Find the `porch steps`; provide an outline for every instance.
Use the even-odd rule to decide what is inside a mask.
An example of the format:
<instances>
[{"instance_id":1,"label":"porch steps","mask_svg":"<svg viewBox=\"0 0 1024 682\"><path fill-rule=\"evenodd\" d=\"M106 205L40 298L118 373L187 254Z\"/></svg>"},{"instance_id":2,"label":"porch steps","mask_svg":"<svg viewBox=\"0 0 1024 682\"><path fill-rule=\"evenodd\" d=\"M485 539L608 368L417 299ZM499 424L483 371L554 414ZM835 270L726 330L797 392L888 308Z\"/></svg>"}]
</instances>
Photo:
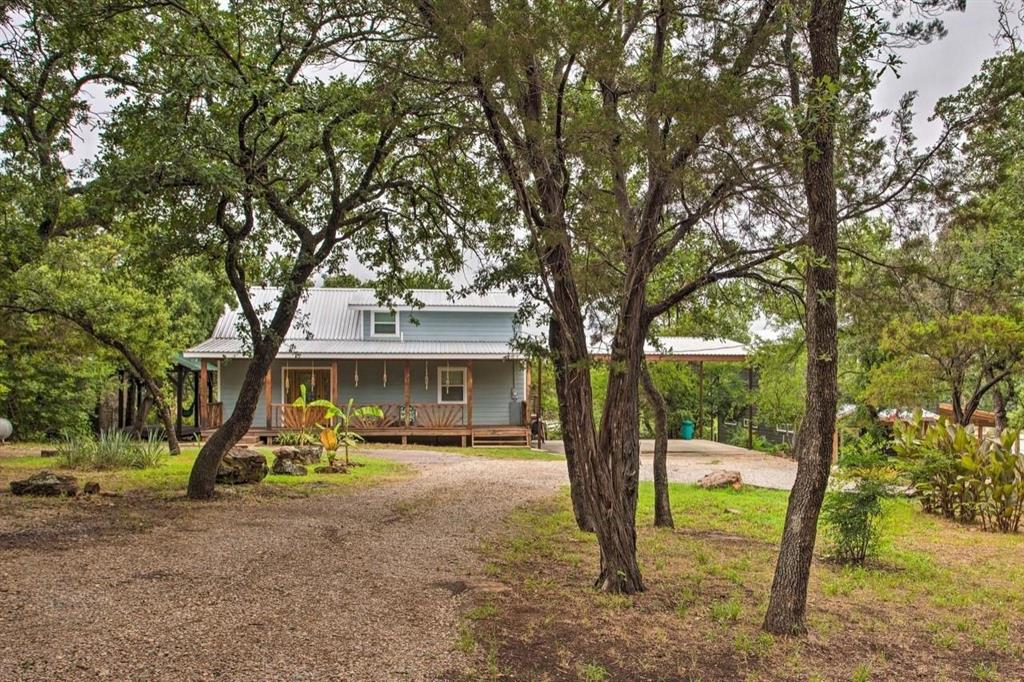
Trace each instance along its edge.
<instances>
[{"instance_id":1,"label":"porch steps","mask_svg":"<svg viewBox=\"0 0 1024 682\"><path fill-rule=\"evenodd\" d=\"M485 429L473 429L471 436L471 447L494 447L499 446L522 447L530 447L530 435L528 430L521 427L503 428L498 427Z\"/></svg>"}]
</instances>

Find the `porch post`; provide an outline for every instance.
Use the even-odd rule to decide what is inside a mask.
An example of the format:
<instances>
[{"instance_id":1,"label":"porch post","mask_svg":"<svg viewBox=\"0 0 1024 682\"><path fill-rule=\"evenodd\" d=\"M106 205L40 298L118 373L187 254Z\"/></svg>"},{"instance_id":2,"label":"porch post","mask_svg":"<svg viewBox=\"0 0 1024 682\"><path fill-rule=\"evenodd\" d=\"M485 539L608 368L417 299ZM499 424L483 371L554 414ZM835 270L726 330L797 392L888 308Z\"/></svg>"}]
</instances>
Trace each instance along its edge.
<instances>
[{"instance_id":1,"label":"porch post","mask_svg":"<svg viewBox=\"0 0 1024 682\"><path fill-rule=\"evenodd\" d=\"M209 400L209 385L208 362L206 359L202 359L200 364L199 381L200 388L198 396L199 402L198 406L199 410L196 416L196 423L199 428L203 427L203 422L207 415Z\"/></svg>"},{"instance_id":2,"label":"porch post","mask_svg":"<svg viewBox=\"0 0 1024 682\"><path fill-rule=\"evenodd\" d=\"M117 423L119 430L125 426L125 397L124 374L124 370L118 369L118 416Z\"/></svg>"},{"instance_id":3,"label":"porch post","mask_svg":"<svg viewBox=\"0 0 1024 682\"><path fill-rule=\"evenodd\" d=\"M703 427L704 423L704 365L703 361L699 361L699 402L698 425L698 437L703 440L704 437Z\"/></svg>"},{"instance_id":4,"label":"porch post","mask_svg":"<svg viewBox=\"0 0 1024 682\"><path fill-rule=\"evenodd\" d=\"M411 360L407 359L404 361L403 376L403 397L404 409L402 422L404 426L409 426L410 421L411 397L411 386L410 382L411 372Z\"/></svg>"},{"instance_id":5,"label":"porch post","mask_svg":"<svg viewBox=\"0 0 1024 682\"><path fill-rule=\"evenodd\" d=\"M176 409L176 422L175 420L176 437L182 438L182 422L183 418L182 411L184 375L184 369L179 363L175 368Z\"/></svg>"},{"instance_id":6,"label":"porch post","mask_svg":"<svg viewBox=\"0 0 1024 682\"><path fill-rule=\"evenodd\" d=\"M748 371L748 428L748 449L753 449L753 417L754 411L753 400L754 378L754 368L752 364Z\"/></svg>"},{"instance_id":7,"label":"porch post","mask_svg":"<svg viewBox=\"0 0 1024 682\"><path fill-rule=\"evenodd\" d=\"M531 375L531 363L526 359L525 368L524 395L523 400L524 408L523 421L527 426L530 422L530 397Z\"/></svg>"},{"instance_id":8,"label":"porch post","mask_svg":"<svg viewBox=\"0 0 1024 682\"><path fill-rule=\"evenodd\" d=\"M273 424L272 385L272 369L268 369L264 381L265 422L267 429L272 428Z\"/></svg>"},{"instance_id":9,"label":"porch post","mask_svg":"<svg viewBox=\"0 0 1024 682\"><path fill-rule=\"evenodd\" d=\"M473 378L472 374L473 366L473 360L471 359L467 361L466 386L466 418L467 426L472 426L473 408Z\"/></svg>"},{"instance_id":10,"label":"porch post","mask_svg":"<svg viewBox=\"0 0 1024 682\"><path fill-rule=\"evenodd\" d=\"M338 360L332 360L330 368L330 400L333 404L338 405L339 397L338 385L339 373L339 365Z\"/></svg>"},{"instance_id":11,"label":"porch post","mask_svg":"<svg viewBox=\"0 0 1024 682\"><path fill-rule=\"evenodd\" d=\"M543 357L541 357L538 363L537 372L537 404L536 413L539 420L543 419L542 409L543 403L542 404L543 396L542 373L544 361Z\"/></svg>"}]
</instances>

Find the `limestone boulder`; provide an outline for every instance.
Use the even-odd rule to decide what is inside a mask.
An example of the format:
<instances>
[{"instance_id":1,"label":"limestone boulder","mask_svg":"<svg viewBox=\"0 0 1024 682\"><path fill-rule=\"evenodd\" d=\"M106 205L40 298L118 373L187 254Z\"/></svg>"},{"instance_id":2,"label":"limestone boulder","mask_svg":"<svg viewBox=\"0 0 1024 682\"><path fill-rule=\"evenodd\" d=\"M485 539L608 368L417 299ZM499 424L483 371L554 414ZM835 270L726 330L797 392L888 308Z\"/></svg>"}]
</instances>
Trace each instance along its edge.
<instances>
[{"instance_id":1,"label":"limestone boulder","mask_svg":"<svg viewBox=\"0 0 1024 682\"><path fill-rule=\"evenodd\" d=\"M269 469L265 455L239 448L233 448L224 456L217 473L216 480L217 484L226 484L231 485L260 483L268 474Z\"/></svg>"},{"instance_id":2,"label":"limestone boulder","mask_svg":"<svg viewBox=\"0 0 1024 682\"><path fill-rule=\"evenodd\" d=\"M314 464L319 462L323 450L321 446L305 445L306 446L288 447L282 447L274 450L275 460L286 459L294 461L301 464Z\"/></svg>"},{"instance_id":3,"label":"limestone boulder","mask_svg":"<svg viewBox=\"0 0 1024 682\"><path fill-rule=\"evenodd\" d=\"M272 473L282 475L304 476L308 473L306 467L295 460L287 458L276 457L272 469Z\"/></svg>"},{"instance_id":4,"label":"limestone boulder","mask_svg":"<svg viewBox=\"0 0 1024 682\"><path fill-rule=\"evenodd\" d=\"M740 472L736 471L722 470L718 470L707 474L698 481L698 485L704 488L713 488L732 487L737 490L742 487L742 478Z\"/></svg>"},{"instance_id":5,"label":"limestone boulder","mask_svg":"<svg viewBox=\"0 0 1024 682\"><path fill-rule=\"evenodd\" d=\"M58 474L45 470L32 475L26 479L18 481L11 481L10 486L11 492L15 495L48 496L75 496L78 492L78 484L75 476Z\"/></svg>"}]
</instances>

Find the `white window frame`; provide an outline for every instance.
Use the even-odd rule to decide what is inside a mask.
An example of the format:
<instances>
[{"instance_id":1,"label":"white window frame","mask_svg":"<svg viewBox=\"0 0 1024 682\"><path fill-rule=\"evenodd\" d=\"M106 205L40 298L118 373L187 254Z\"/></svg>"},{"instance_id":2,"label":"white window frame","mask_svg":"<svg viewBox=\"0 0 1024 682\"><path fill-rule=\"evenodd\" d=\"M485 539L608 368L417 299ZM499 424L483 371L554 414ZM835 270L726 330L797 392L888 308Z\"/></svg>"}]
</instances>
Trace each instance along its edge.
<instances>
[{"instance_id":1,"label":"white window frame","mask_svg":"<svg viewBox=\"0 0 1024 682\"><path fill-rule=\"evenodd\" d=\"M437 400L438 404L466 404L468 395L467 376L467 366L439 366L437 374ZM442 397L443 393L442 388L442 373L446 371L452 373L457 372L461 373L462 378L463 396L462 400L455 401L453 400L444 400Z\"/></svg>"},{"instance_id":2,"label":"white window frame","mask_svg":"<svg viewBox=\"0 0 1024 682\"><path fill-rule=\"evenodd\" d=\"M378 311L370 311L370 333L371 337L385 337L392 338L400 336L400 314L397 310L393 312L384 310ZM394 333L376 333L376 317L378 314L385 315L394 315L394 321L395 329Z\"/></svg>"}]
</instances>

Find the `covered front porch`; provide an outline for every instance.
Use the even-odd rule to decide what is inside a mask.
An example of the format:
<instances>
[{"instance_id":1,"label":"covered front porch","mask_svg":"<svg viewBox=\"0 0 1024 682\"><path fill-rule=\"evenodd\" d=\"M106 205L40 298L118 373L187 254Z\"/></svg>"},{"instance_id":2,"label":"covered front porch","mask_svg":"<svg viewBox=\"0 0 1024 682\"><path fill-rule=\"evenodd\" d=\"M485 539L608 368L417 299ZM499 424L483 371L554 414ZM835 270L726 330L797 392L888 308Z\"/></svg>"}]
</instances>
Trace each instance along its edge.
<instances>
[{"instance_id":1,"label":"covered front porch","mask_svg":"<svg viewBox=\"0 0 1024 682\"><path fill-rule=\"evenodd\" d=\"M354 406L371 405L381 408L382 417L354 418L351 429L368 439L406 443L417 442L458 443L462 445L527 445L529 441L528 411L529 367L519 359L433 358L338 358L334 359L288 359L276 361L264 379L263 390L247 440L271 442L282 432L305 430L325 421L324 408L304 408L294 404L305 386L307 402L326 398L343 409L351 399ZM204 431L213 431L233 409L249 361L225 358L218 360L202 359L200 367L200 384L212 388L201 396L200 412Z\"/></svg>"}]
</instances>

